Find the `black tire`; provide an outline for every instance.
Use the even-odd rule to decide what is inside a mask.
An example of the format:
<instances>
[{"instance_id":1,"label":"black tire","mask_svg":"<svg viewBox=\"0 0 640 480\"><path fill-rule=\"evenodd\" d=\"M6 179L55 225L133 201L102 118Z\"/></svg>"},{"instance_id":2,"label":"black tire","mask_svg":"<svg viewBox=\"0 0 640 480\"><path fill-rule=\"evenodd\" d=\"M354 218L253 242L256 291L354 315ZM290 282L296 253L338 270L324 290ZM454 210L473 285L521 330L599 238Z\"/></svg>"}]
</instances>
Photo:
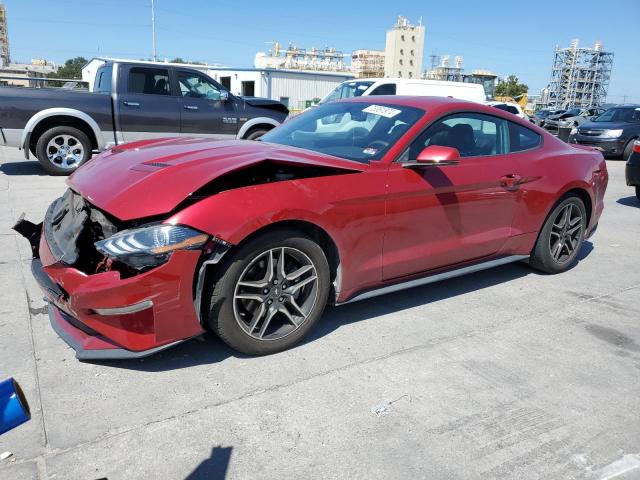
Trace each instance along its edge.
<instances>
[{"instance_id":1,"label":"black tire","mask_svg":"<svg viewBox=\"0 0 640 480\"><path fill-rule=\"evenodd\" d=\"M299 232L291 230L282 230L263 233L242 244L226 258L216 270L203 294L211 299L207 319L208 326L227 344L240 352L253 355L261 355L275 353L292 347L308 334L320 318L326 305L330 287L330 272L327 259L322 249L310 238ZM273 249L283 249L293 252L302 252L306 259L311 261L316 273L317 283L300 288L299 295L306 293L304 289L311 288L315 293L306 317L296 327L294 323L287 325L288 319L278 310L272 317L269 327L264 336L273 338L256 338L271 310L283 306L276 297L284 294L284 290L269 284L272 290L268 295L262 295L266 289L258 288L257 293L266 300L241 300L234 297L235 293L245 288L238 283L242 280L246 284L246 272L266 262L259 259ZM250 325L256 311L263 306L266 310L262 322L258 322L252 330ZM279 285L290 290L294 285ZM272 303L270 307L266 307L269 299ZM267 335L270 329L276 331ZM279 278L277 271L279 263L275 275Z\"/></svg>"},{"instance_id":2,"label":"black tire","mask_svg":"<svg viewBox=\"0 0 640 480\"><path fill-rule=\"evenodd\" d=\"M38 139L35 150L37 159L45 170L52 175L69 175L81 165L91 158L92 152L92 146L91 142L85 133L76 128L68 126L58 126L45 131ZM48 144L56 138L63 139L63 144L59 147L68 146L71 153L68 157L59 156L52 160L48 157L50 146ZM79 148L73 150L73 146L79 146Z\"/></svg>"},{"instance_id":3,"label":"black tire","mask_svg":"<svg viewBox=\"0 0 640 480\"><path fill-rule=\"evenodd\" d=\"M640 200L640 186L636 186L635 189L635 193L638 200Z\"/></svg>"},{"instance_id":4,"label":"black tire","mask_svg":"<svg viewBox=\"0 0 640 480\"><path fill-rule=\"evenodd\" d=\"M545 273L554 274L562 272L570 268L575 262L584 240L587 219L585 205L579 197L572 195L560 200L548 216L540 232L528 263L534 268ZM575 212L575 217L568 218L570 223L580 217L579 223L571 226L571 230L577 227L576 231L571 234L571 241L564 236L569 229L558 228L559 217L571 205L570 216ZM554 255L556 243L561 240L559 258ZM573 249L569 251L570 244Z\"/></svg>"},{"instance_id":5,"label":"black tire","mask_svg":"<svg viewBox=\"0 0 640 480\"><path fill-rule=\"evenodd\" d=\"M623 161L628 161L633 151L633 146L636 139L632 137L626 145L623 151L622 158Z\"/></svg>"},{"instance_id":6,"label":"black tire","mask_svg":"<svg viewBox=\"0 0 640 480\"><path fill-rule=\"evenodd\" d=\"M257 129L252 129L245 135L244 139L249 140L256 140L268 132L270 130L268 130L264 128L255 128Z\"/></svg>"}]
</instances>

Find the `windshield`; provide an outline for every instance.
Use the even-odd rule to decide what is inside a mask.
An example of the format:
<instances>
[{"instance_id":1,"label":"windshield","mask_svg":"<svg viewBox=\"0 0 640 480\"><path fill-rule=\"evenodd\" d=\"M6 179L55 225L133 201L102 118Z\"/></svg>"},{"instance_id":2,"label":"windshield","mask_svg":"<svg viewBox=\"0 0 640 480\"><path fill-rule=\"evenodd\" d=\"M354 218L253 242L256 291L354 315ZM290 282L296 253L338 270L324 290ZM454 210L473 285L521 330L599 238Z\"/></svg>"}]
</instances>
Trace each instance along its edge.
<instances>
[{"instance_id":1,"label":"windshield","mask_svg":"<svg viewBox=\"0 0 640 480\"><path fill-rule=\"evenodd\" d=\"M633 122L635 123L640 122L640 108L628 107L624 108L612 108L606 111L601 115L594 119L595 122Z\"/></svg>"},{"instance_id":2,"label":"windshield","mask_svg":"<svg viewBox=\"0 0 640 480\"><path fill-rule=\"evenodd\" d=\"M565 116L575 116L579 115L581 111L579 108L574 108L576 109L571 109L564 113Z\"/></svg>"},{"instance_id":3,"label":"windshield","mask_svg":"<svg viewBox=\"0 0 640 480\"><path fill-rule=\"evenodd\" d=\"M306 149L363 163L367 163L372 160L379 160L425 112L417 108L395 105L358 102L336 102L322 105L297 116L261 137L261 141Z\"/></svg>"},{"instance_id":4,"label":"windshield","mask_svg":"<svg viewBox=\"0 0 640 480\"><path fill-rule=\"evenodd\" d=\"M361 96L374 82L372 81L353 81L351 82L346 82L342 83L322 100L321 100L320 104L346 98L357 97Z\"/></svg>"}]
</instances>

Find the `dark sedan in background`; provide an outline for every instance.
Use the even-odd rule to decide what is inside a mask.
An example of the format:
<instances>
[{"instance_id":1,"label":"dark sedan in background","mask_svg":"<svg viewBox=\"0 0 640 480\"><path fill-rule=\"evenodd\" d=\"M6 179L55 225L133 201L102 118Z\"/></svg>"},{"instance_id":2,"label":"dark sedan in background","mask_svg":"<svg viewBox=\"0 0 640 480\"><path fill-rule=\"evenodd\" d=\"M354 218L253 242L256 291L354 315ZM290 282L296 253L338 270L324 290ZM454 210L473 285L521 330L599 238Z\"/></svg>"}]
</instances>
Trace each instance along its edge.
<instances>
[{"instance_id":1,"label":"dark sedan in background","mask_svg":"<svg viewBox=\"0 0 640 480\"><path fill-rule=\"evenodd\" d=\"M636 140L633 144L631 153L627 161L625 174L626 178L626 185L635 187L635 192L636 196L640 201L640 140Z\"/></svg>"},{"instance_id":2,"label":"dark sedan in background","mask_svg":"<svg viewBox=\"0 0 640 480\"><path fill-rule=\"evenodd\" d=\"M640 105L623 105L610 108L594 120L585 123L573 129L569 138L569 143L592 146L601 151L605 157L628 159L632 152L634 141L640 138Z\"/></svg>"}]
</instances>

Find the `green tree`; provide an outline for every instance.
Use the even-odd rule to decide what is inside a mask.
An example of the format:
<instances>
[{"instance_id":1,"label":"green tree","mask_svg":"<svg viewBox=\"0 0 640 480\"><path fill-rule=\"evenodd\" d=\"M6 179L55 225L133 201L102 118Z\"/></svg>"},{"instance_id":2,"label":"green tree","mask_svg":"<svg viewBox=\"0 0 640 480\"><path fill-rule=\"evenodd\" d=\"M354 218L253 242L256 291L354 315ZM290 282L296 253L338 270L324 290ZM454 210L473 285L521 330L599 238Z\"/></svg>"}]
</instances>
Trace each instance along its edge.
<instances>
[{"instance_id":1,"label":"green tree","mask_svg":"<svg viewBox=\"0 0 640 480\"><path fill-rule=\"evenodd\" d=\"M498 84L495 89L495 97L503 96L515 98L519 96L528 92L528 87L526 84L520 83L518 77L515 75L510 75L506 80Z\"/></svg>"},{"instance_id":2,"label":"green tree","mask_svg":"<svg viewBox=\"0 0 640 480\"><path fill-rule=\"evenodd\" d=\"M77 79L82 79L82 67L88 62L86 58L82 57L74 57L76 58L69 59L55 72L47 74L48 78ZM62 86L64 82L50 82L51 86Z\"/></svg>"},{"instance_id":3,"label":"green tree","mask_svg":"<svg viewBox=\"0 0 640 480\"><path fill-rule=\"evenodd\" d=\"M175 58L169 61L169 63L181 63L186 64L201 65L205 65L204 63L197 61L189 61L185 60L180 57L175 57Z\"/></svg>"}]
</instances>

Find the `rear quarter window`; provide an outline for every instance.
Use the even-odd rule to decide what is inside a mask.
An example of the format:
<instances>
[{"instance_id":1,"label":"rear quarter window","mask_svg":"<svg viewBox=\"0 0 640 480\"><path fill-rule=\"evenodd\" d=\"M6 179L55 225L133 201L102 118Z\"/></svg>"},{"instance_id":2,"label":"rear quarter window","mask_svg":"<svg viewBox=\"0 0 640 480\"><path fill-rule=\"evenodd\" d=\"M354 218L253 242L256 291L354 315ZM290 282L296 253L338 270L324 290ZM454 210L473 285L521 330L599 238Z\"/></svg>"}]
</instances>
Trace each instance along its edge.
<instances>
[{"instance_id":1,"label":"rear quarter window","mask_svg":"<svg viewBox=\"0 0 640 480\"><path fill-rule=\"evenodd\" d=\"M527 128L513 122L509 122L509 137L510 139L509 152L517 152L534 149L541 145L542 141L541 135Z\"/></svg>"},{"instance_id":2,"label":"rear quarter window","mask_svg":"<svg viewBox=\"0 0 640 480\"><path fill-rule=\"evenodd\" d=\"M128 79L128 93L141 94L166 95L170 95L169 76L168 70L164 69L141 67L133 67L129 70Z\"/></svg>"},{"instance_id":3,"label":"rear quarter window","mask_svg":"<svg viewBox=\"0 0 640 480\"><path fill-rule=\"evenodd\" d=\"M97 69L94 85L94 92L111 92L112 76L112 66L105 66Z\"/></svg>"}]
</instances>

